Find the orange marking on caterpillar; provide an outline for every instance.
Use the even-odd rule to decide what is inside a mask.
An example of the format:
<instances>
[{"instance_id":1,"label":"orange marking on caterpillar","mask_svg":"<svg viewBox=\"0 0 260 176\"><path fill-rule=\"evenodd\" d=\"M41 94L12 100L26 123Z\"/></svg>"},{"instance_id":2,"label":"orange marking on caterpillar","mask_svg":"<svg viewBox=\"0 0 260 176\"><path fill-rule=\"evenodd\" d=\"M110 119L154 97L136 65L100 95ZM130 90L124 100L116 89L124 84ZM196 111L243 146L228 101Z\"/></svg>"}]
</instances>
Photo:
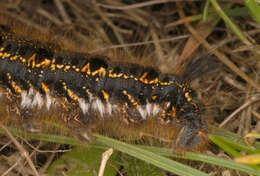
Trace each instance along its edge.
<instances>
[{"instance_id":1,"label":"orange marking on caterpillar","mask_svg":"<svg viewBox=\"0 0 260 176\"><path fill-rule=\"evenodd\" d=\"M172 105L171 114L172 117L176 117L176 108L173 106Z\"/></svg>"},{"instance_id":2,"label":"orange marking on caterpillar","mask_svg":"<svg viewBox=\"0 0 260 176\"><path fill-rule=\"evenodd\" d=\"M15 61L16 60L18 56L13 56L9 59L12 61Z\"/></svg>"},{"instance_id":3,"label":"orange marking on caterpillar","mask_svg":"<svg viewBox=\"0 0 260 176\"><path fill-rule=\"evenodd\" d=\"M68 71L71 67L70 65L66 65L64 68L64 71Z\"/></svg>"},{"instance_id":4,"label":"orange marking on caterpillar","mask_svg":"<svg viewBox=\"0 0 260 176\"><path fill-rule=\"evenodd\" d=\"M86 64L81 70L81 72L85 72L89 75L91 73L90 68L90 63Z\"/></svg>"},{"instance_id":5,"label":"orange marking on caterpillar","mask_svg":"<svg viewBox=\"0 0 260 176\"><path fill-rule=\"evenodd\" d=\"M157 84L159 82L158 78L154 78L156 79L149 81L149 84Z\"/></svg>"},{"instance_id":6,"label":"orange marking on caterpillar","mask_svg":"<svg viewBox=\"0 0 260 176\"><path fill-rule=\"evenodd\" d=\"M22 63L26 63L26 59L22 57L19 57L19 58Z\"/></svg>"},{"instance_id":7,"label":"orange marking on caterpillar","mask_svg":"<svg viewBox=\"0 0 260 176\"><path fill-rule=\"evenodd\" d=\"M41 67L46 68L51 64L51 60L45 58L44 61L41 62L37 64L36 65L37 68Z\"/></svg>"},{"instance_id":8,"label":"orange marking on caterpillar","mask_svg":"<svg viewBox=\"0 0 260 176\"><path fill-rule=\"evenodd\" d=\"M50 90L46 84L42 82L41 85L42 90L47 94L51 91Z\"/></svg>"},{"instance_id":9,"label":"orange marking on caterpillar","mask_svg":"<svg viewBox=\"0 0 260 176\"><path fill-rule=\"evenodd\" d=\"M102 90L102 93L105 100L108 100L109 99L109 95L106 91Z\"/></svg>"},{"instance_id":10,"label":"orange marking on caterpillar","mask_svg":"<svg viewBox=\"0 0 260 176\"><path fill-rule=\"evenodd\" d=\"M105 68L102 67L97 70L93 72L92 71L92 76L95 76L97 74L100 76L105 77L106 73L106 72Z\"/></svg>"},{"instance_id":11,"label":"orange marking on caterpillar","mask_svg":"<svg viewBox=\"0 0 260 176\"><path fill-rule=\"evenodd\" d=\"M20 94L22 93L22 89L13 81L12 80L11 84L15 91L16 92Z\"/></svg>"},{"instance_id":12,"label":"orange marking on caterpillar","mask_svg":"<svg viewBox=\"0 0 260 176\"><path fill-rule=\"evenodd\" d=\"M185 94L185 98L186 98L189 103L192 99L189 94L189 92L186 92Z\"/></svg>"},{"instance_id":13,"label":"orange marking on caterpillar","mask_svg":"<svg viewBox=\"0 0 260 176\"><path fill-rule=\"evenodd\" d=\"M148 84L148 79L146 77L148 74L148 72L145 72L139 79L140 81L146 84Z\"/></svg>"},{"instance_id":14,"label":"orange marking on caterpillar","mask_svg":"<svg viewBox=\"0 0 260 176\"><path fill-rule=\"evenodd\" d=\"M35 66L36 53L35 53L28 59L27 64L28 67L32 66L33 69Z\"/></svg>"},{"instance_id":15,"label":"orange marking on caterpillar","mask_svg":"<svg viewBox=\"0 0 260 176\"><path fill-rule=\"evenodd\" d=\"M122 94L125 94L133 105L137 108L139 107L139 105L137 101L129 94L128 94L126 90L121 91L124 93Z\"/></svg>"},{"instance_id":16,"label":"orange marking on caterpillar","mask_svg":"<svg viewBox=\"0 0 260 176\"><path fill-rule=\"evenodd\" d=\"M10 57L12 55L8 53L3 53L1 57L4 59Z\"/></svg>"},{"instance_id":17,"label":"orange marking on caterpillar","mask_svg":"<svg viewBox=\"0 0 260 176\"><path fill-rule=\"evenodd\" d=\"M62 64L57 64L56 67L59 69L61 69L65 66Z\"/></svg>"},{"instance_id":18,"label":"orange marking on caterpillar","mask_svg":"<svg viewBox=\"0 0 260 176\"><path fill-rule=\"evenodd\" d=\"M79 99L79 98L74 92L69 89L66 88L68 94L70 98L74 100L74 101L78 101Z\"/></svg>"}]
</instances>

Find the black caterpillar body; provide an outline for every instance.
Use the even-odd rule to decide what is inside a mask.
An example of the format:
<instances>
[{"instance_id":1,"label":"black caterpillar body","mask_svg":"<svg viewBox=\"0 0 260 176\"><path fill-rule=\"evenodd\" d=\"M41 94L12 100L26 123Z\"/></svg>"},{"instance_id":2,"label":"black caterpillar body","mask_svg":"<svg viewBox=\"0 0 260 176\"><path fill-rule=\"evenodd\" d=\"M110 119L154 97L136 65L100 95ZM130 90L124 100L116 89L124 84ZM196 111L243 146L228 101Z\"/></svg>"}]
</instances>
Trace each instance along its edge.
<instances>
[{"instance_id":1,"label":"black caterpillar body","mask_svg":"<svg viewBox=\"0 0 260 176\"><path fill-rule=\"evenodd\" d=\"M118 121L125 121L130 124L137 123L142 123L151 118L155 119L161 124L178 126L178 131L173 140L173 144L177 149L186 150L191 150L201 145L205 141L207 132L203 114L201 112L201 104L193 97L193 92L187 84L179 80L175 75L169 74L163 74L151 67L146 67L136 64L113 62L108 58L103 56L78 53L68 51L64 51L58 46L40 42L23 36L18 36L10 29L3 25L0 28L0 79L2 87L10 90L17 98L21 100L21 109L26 108L35 108L48 110L63 103L63 101L74 104L81 110L81 119L86 123L92 123L92 112L98 113L100 117L99 120L103 120L108 119L116 113L120 113Z\"/></svg>"}]
</instances>

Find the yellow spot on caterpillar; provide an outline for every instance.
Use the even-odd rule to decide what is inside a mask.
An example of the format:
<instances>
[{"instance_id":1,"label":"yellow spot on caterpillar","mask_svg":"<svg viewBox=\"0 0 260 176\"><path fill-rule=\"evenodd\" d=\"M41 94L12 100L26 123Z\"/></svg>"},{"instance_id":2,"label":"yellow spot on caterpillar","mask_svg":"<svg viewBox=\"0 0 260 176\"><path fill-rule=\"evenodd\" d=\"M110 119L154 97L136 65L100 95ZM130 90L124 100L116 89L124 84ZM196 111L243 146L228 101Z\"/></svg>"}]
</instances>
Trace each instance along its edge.
<instances>
[{"instance_id":1,"label":"yellow spot on caterpillar","mask_svg":"<svg viewBox=\"0 0 260 176\"><path fill-rule=\"evenodd\" d=\"M54 57L51 62L51 64L50 68L52 71L56 69L55 61L56 61Z\"/></svg>"},{"instance_id":2,"label":"yellow spot on caterpillar","mask_svg":"<svg viewBox=\"0 0 260 176\"><path fill-rule=\"evenodd\" d=\"M156 79L149 81L149 84L157 84L159 82L158 78L154 78Z\"/></svg>"},{"instance_id":3,"label":"yellow spot on caterpillar","mask_svg":"<svg viewBox=\"0 0 260 176\"><path fill-rule=\"evenodd\" d=\"M10 73L8 73L6 74L8 79L11 80L11 76Z\"/></svg>"},{"instance_id":4,"label":"yellow spot on caterpillar","mask_svg":"<svg viewBox=\"0 0 260 176\"><path fill-rule=\"evenodd\" d=\"M55 70L56 66L55 64L51 64L50 68L52 71Z\"/></svg>"},{"instance_id":5,"label":"yellow spot on caterpillar","mask_svg":"<svg viewBox=\"0 0 260 176\"><path fill-rule=\"evenodd\" d=\"M7 53L3 53L2 57L3 59L6 58L10 57L11 54Z\"/></svg>"},{"instance_id":6,"label":"yellow spot on caterpillar","mask_svg":"<svg viewBox=\"0 0 260 176\"><path fill-rule=\"evenodd\" d=\"M152 96L152 100L156 100L157 96L155 95L156 96Z\"/></svg>"},{"instance_id":7,"label":"yellow spot on caterpillar","mask_svg":"<svg viewBox=\"0 0 260 176\"><path fill-rule=\"evenodd\" d=\"M136 108L136 110L139 106L138 102L129 94L128 93L126 90L121 91L124 93L122 94L125 94L128 98L130 101Z\"/></svg>"},{"instance_id":8,"label":"yellow spot on caterpillar","mask_svg":"<svg viewBox=\"0 0 260 176\"><path fill-rule=\"evenodd\" d=\"M3 54L1 51L0 54L1 59Z\"/></svg>"},{"instance_id":9,"label":"yellow spot on caterpillar","mask_svg":"<svg viewBox=\"0 0 260 176\"><path fill-rule=\"evenodd\" d=\"M78 101L79 99L79 98L74 92L69 89L66 89L69 96L69 97L75 101Z\"/></svg>"},{"instance_id":10,"label":"yellow spot on caterpillar","mask_svg":"<svg viewBox=\"0 0 260 176\"><path fill-rule=\"evenodd\" d=\"M92 95L89 89L86 89L86 91L87 95L91 98Z\"/></svg>"},{"instance_id":11,"label":"yellow spot on caterpillar","mask_svg":"<svg viewBox=\"0 0 260 176\"><path fill-rule=\"evenodd\" d=\"M93 72L92 71L92 76L95 76L97 74L100 76L105 77L106 73L106 72L105 68L102 67L97 70Z\"/></svg>"},{"instance_id":12,"label":"yellow spot on caterpillar","mask_svg":"<svg viewBox=\"0 0 260 176\"><path fill-rule=\"evenodd\" d=\"M5 49L3 48L4 47L0 48L0 52L1 52Z\"/></svg>"},{"instance_id":13,"label":"yellow spot on caterpillar","mask_svg":"<svg viewBox=\"0 0 260 176\"><path fill-rule=\"evenodd\" d=\"M171 114L172 117L176 117L176 109L173 105L172 107Z\"/></svg>"},{"instance_id":14,"label":"yellow spot on caterpillar","mask_svg":"<svg viewBox=\"0 0 260 176\"><path fill-rule=\"evenodd\" d=\"M70 65L66 65L64 69L64 71L65 71L69 70L71 66Z\"/></svg>"},{"instance_id":15,"label":"yellow spot on caterpillar","mask_svg":"<svg viewBox=\"0 0 260 176\"><path fill-rule=\"evenodd\" d=\"M173 84L173 81L168 81L170 82L160 82L160 85L166 85L164 86L169 85Z\"/></svg>"},{"instance_id":16,"label":"yellow spot on caterpillar","mask_svg":"<svg viewBox=\"0 0 260 176\"><path fill-rule=\"evenodd\" d=\"M16 60L18 56L13 56L9 59L12 61L15 61Z\"/></svg>"},{"instance_id":17,"label":"yellow spot on caterpillar","mask_svg":"<svg viewBox=\"0 0 260 176\"><path fill-rule=\"evenodd\" d=\"M148 74L148 72L145 72L141 77L139 80L144 83L147 84L157 84L159 82L158 78L153 79L155 80L148 81L148 79L146 78Z\"/></svg>"},{"instance_id":18,"label":"yellow spot on caterpillar","mask_svg":"<svg viewBox=\"0 0 260 176\"><path fill-rule=\"evenodd\" d=\"M119 77L119 78L123 76L123 73L119 73L118 75L117 73L117 77Z\"/></svg>"},{"instance_id":19,"label":"yellow spot on caterpillar","mask_svg":"<svg viewBox=\"0 0 260 176\"><path fill-rule=\"evenodd\" d=\"M79 72L81 70L78 68L74 65L73 64L72 69L73 69L77 72Z\"/></svg>"},{"instance_id":20,"label":"yellow spot on caterpillar","mask_svg":"<svg viewBox=\"0 0 260 176\"><path fill-rule=\"evenodd\" d=\"M90 68L90 63L86 64L81 70L81 72L85 72L89 75L91 73Z\"/></svg>"},{"instance_id":21,"label":"yellow spot on caterpillar","mask_svg":"<svg viewBox=\"0 0 260 176\"><path fill-rule=\"evenodd\" d=\"M19 58L22 63L26 63L26 59L22 57L19 57Z\"/></svg>"},{"instance_id":22,"label":"yellow spot on caterpillar","mask_svg":"<svg viewBox=\"0 0 260 176\"><path fill-rule=\"evenodd\" d=\"M149 83L147 78L146 77L148 74L148 72L145 72L139 79L140 81L146 84L148 84Z\"/></svg>"},{"instance_id":23,"label":"yellow spot on caterpillar","mask_svg":"<svg viewBox=\"0 0 260 176\"><path fill-rule=\"evenodd\" d=\"M43 82L41 84L42 91L43 90L46 94L50 92L50 91L47 85Z\"/></svg>"},{"instance_id":24,"label":"yellow spot on caterpillar","mask_svg":"<svg viewBox=\"0 0 260 176\"><path fill-rule=\"evenodd\" d=\"M20 94L22 93L22 89L13 81L11 83L12 88L13 87L15 91L16 92Z\"/></svg>"},{"instance_id":25,"label":"yellow spot on caterpillar","mask_svg":"<svg viewBox=\"0 0 260 176\"><path fill-rule=\"evenodd\" d=\"M120 74L113 73L113 70L109 70L109 74L108 77L111 78L119 78L123 76L123 73L118 73Z\"/></svg>"},{"instance_id":26,"label":"yellow spot on caterpillar","mask_svg":"<svg viewBox=\"0 0 260 176\"><path fill-rule=\"evenodd\" d=\"M43 61L38 64L36 64L37 69L38 68L41 67L45 68L49 66L51 62L50 60L45 58L44 61Z\"/></svg>"},{"instance_id":27,"label":"yellow spot on caterpillar","mask_svg":"<svg viewBox=\"0 0 260 176\"><path fill-rule=\"evenodd\" d=\"M33 69L35 66L36 53L35 53L28 59L27 64L28 67L32 66Z\"/></svg>"},{"instance_id":28,"label":"yellow spot on caterpillar","mask_svg":"<svg viewBox=\"0 0 260 176\"><path fill-rule=\"evenodd\" d=\"M106 91L102 90L102 93L105 100L108 100L109 99L109 95Z\"/></svg>"},{"instance_id":29,"label":"yellow spot on caterpillar","mask_svg":"<svg viewBox=\"0 0 260 176\"><path fill-rule=\"evenodd\" d=\"M189 92L186 92L185 94L185 98L186 98L189 103L192 99L189 94Z\"/></svg>"},{"instance_id":30,"label":"yellow spot on caterpillar","mask_svg":"<svg viewBox=\"0 0 260 176\"><path fill-rule=\"evenodd\" d=\"M58 64L55 66L59 69L61 69L65 66L64 65Z\"/></svg>"},{"instance_id":31,"label":"yellow spot on caterpillar","mask_svg":"<svg viewBox=\"0 0 260 176\"><path fill-rule=\"evenodd\" d=\"M62 83L64 90L66 90L68 94L68 95L72 100L77 101L79 100L79 98L74 92L67 88L67 86L65 82L62 82Z\"/></svg>"},{"instance_id":32,"label":"yellow spot on caterpillar","mask_svg":"<svg viewBox=\"0 0 260 176\"><path fill-rule=\"evenodd\" d=\"M130 78L129 77L128 75L124 74L123 73L123 78L126 79Z\"/></svg>"}]
</instances>

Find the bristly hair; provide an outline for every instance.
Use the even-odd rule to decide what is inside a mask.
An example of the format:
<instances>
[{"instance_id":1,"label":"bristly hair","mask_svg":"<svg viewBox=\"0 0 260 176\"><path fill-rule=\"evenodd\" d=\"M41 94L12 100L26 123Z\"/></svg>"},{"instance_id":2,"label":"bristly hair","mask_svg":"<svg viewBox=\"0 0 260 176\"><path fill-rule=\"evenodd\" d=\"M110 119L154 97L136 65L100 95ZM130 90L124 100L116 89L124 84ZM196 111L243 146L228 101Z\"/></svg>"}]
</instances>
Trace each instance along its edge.
<instances>
[{"instance_id":1,"label":"bristly hair","mask_svg":"<svg viewBox=\"0 0 260 176\"><path fill-rule=\"evenodd\" d=\"M5 95L4 99L9 109L16 108L15 113L10 113L10 120L12 116L17 115L19 120L27 119L27 124L32 119L40 119L40 117L48 117L44 113L50 114L54 113L55 118L51 117L65 123L70 129L76 128L75 123L85 126L88 141L91 137L90 131L101 131L100 127L111 123L120 128L118 136L123 135L131 135L130 131L137 131L145 133L150 133L159 138L166 138L172 141L171 144L175 151L180 152L200 149L206 143L208 130L205 121L205 115L201 112L202 104L194 95L194 91L189 86L189 84L179 79L176 75L170 74L163 74L155 68L132 63L116 62L106 56L83 53L79 53L63 49L58 44L54 44L18 34L11 28L1 25L0 28L0 81L2 89ZM129 132L124 134L124 129ZM109 131L113 129L106 129Z\"/></svg>"}]
</instances>

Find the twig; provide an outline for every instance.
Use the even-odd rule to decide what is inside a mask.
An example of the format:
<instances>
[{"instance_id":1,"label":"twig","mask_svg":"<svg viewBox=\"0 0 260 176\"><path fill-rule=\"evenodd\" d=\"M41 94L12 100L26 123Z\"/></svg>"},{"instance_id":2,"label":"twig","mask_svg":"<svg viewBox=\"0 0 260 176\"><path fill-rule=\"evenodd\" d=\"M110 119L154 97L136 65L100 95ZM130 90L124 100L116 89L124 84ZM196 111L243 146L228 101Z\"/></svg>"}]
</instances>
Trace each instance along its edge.
<instances>
[{"instance_id":1,"label":"twig","mask_svg":"<svg viewBox=\"0 0 260 176\"><path fill-rule=\"evenodd\" d=\"M31 144L26 140L22 138L21 138L26 144L34 150L40 153L64 153L70 151L71 151L71 149L63 150L42 150L38 149Z\"/></svg>"},{"instance_id":2,"label":"twig","mask_svg":"<svg viewBox=\"0 0 260 176\"><path fill-rule=\"evenodd\" d=\"M260 114L255 111L252 112L254 116L256 116L260 121Z\"/></svg>"},{"instance_id":3,"label":"twig","mask_svg":"<svg viewBox=\"0 0 260 176\"><path fill-rule=\"evenodd\" d=\"M60 0L54 0L55 4L59 11L63 19L65 24L71 24L71 21L65 10L63 5Z\"/></svg>"},{"instance_id":4,"label":"twig","mask_svg":"<svg viewBox=\"0 0 260 176\"><path fill-rule=\"evenodd\" d=\"M105 167L108 160L112 154L113 153L113 149L111 148L109 149L105 152L102 154L102 159L99 171L98 176L103 176Z\"/></svg>"},{"instance_id":5,"label":"twig","mask_svg":"<svg viewBox=\"0 0 260 176\"><path fill-rule=\"evenodd\" d=\"M18 164L21 160L23 158L19 157L17 161L3 173L2 172L1 176L5 176L9 174L9 172L11 172Z\"/></svg>"},{"instance_id":6,"label":"twig","mask_svg":"<svg viewBox=\"0 0 260 176\"><path fill-rule=\"evenodd\" d=\"M1 122L0 121L0 126L7 135L16 146L20 152L22 156L24 156L26 159L29 165L35 174L37 176L39 176L39 174L34 165L28 153L23 147L15 138Z\"/></svg>"},{"instance_id":7,"label":"twig","mask_svg":"<svg viewBox=\"0 0 260 176\"><path fill-rule=\"evenodd\" d=\"M11 141L10 141L4 145L0 148L0 152L1 151L11 143Z\"/></svg>"},{"instance_id":8,"label":"twig","mask_svg":"<svg viewBox=\"0 0 260 176\"><path fill-rule=\"evenodd\" d=\"M247 107L253 103L254 103L260 100L260 99L259 97L255 97L255 96L253 97L248 101L241 106L237 109L222 122L219 126L219 128L223 127L227 122L231 120L234 116Z\"/></svg>"},{"instance_id":9,"label":"twig","mask_svg":"<svg viewBox=\"0 0 260 176\"><path fill-rule=\"evenodd\" d=\"M153 5L158 4L160 4L170 2L183 1L185 0L158 0L160 1L156 0L152 0L154 1L149 1L140 3L136 3L132 5L123 6L119 7L121 6L104 5L106 4L96 3L97 7L98 6L105 8L117 10L126 10L140 8ZM186 0L189 1L199 1L197 0Z\"/></svg>"},{"instance_id":10,"label":"twig","mask_svg":"<svg viewBox=\"0 0 260 176\"><path fill-rule=\"evenodd\" d=\"M49 20L55 24L59 26L62 26L63 25L62 21L61 21L53 15L51 14L47 11L41 8L39 8L37 9L37 13L38 13L43 16L47 18Z\"/></svg>"},{"instance_id":11,"label":"twig","mask_svg":"<svg viewBox=\"0 0 260 176\"><path fill-rule=\"evenodd\" d=\"M114 45L110 47L106 47L98 49L91 51L89 52L92 53L98 52L104 50L119 48L128 47L134 47L142 45L154 44L155 41L153 40L149 40L151 41L139 42L124 44ZM163 39L158 40L159 43L168 42L172 42L177 41L179 40L188 38L191 35L185 35L181 36L174 37Z\"/></svg>"},{"instance_id":12,"label":"twig","mask_svg":"<svg viewBox=\"0 0 260 176\"><path fill-rule=\"evenodd\" d=\"M159 38L155 30L153 29L155 28L151 28L151 31L150 31L152 38L154 42L155 50L156 50L155 52L160 63L163 63L163 54L162 47L159 42Z\"/></svg>"}]
</instances>

